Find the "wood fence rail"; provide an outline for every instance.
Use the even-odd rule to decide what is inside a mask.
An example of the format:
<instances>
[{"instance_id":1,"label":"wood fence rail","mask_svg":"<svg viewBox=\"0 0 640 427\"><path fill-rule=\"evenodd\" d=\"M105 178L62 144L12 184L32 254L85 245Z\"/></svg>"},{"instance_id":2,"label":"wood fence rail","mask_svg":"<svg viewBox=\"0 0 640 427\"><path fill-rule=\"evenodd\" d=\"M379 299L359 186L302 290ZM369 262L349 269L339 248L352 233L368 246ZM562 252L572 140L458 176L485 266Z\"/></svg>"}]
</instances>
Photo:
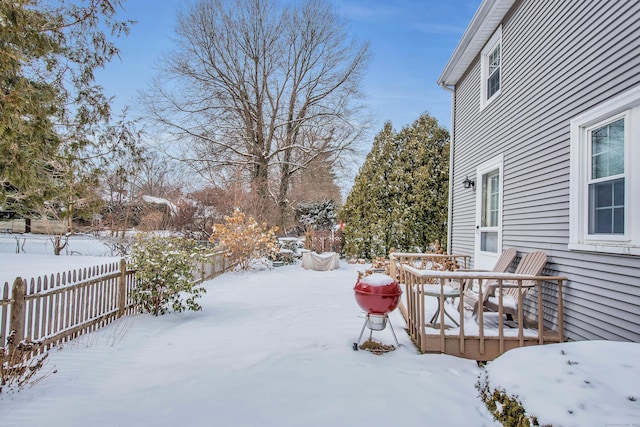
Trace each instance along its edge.
<instances>
[{"instance_id":1,"label":"wood fence rail","mask_svg":"<svg viewBox=\"0 0 640 427\"><path fill-rule=\"evenodd\" d=\"M125 258L115 262L33 278L29 282L17 276L11 288L7 282L0 289L0 346L7 348L11 351L23 340L41 343L38 351L43 351L57 344L102 327L121 317L135 312L136 308L131 294L136 285L135 271L127 268ZM226 271L231 265L221 252L209 256L207 261L194 268L195 279L198 283L212 278Z\"/></svg>"}]
</instances>

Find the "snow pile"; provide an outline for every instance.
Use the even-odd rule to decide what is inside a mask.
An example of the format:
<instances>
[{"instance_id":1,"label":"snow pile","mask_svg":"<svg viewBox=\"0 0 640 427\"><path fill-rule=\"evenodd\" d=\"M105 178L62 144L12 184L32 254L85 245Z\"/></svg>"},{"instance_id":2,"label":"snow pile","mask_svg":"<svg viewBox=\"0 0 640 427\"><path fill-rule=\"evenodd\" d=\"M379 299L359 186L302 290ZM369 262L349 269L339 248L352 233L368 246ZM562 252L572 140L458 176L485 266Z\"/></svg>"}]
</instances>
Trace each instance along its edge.
<instances>
[{"instance_id":1,"label":"snow pile","mask_svg":"<svg viewBox=\"0 0 640 427\"><path fill-rule=\"evenodd\" d=\"M359 279L359 282L370 286L378 287L385 286L390 284L395 283L394 279L387 275L379 273L374 273L363 277Z\"/></svg>"},{"instance_id":2,"label":"snow pile","mask_svg":"<svg viewBox=\"0 0 640 427\"><path fill-rule=\"evenodd\" d=\"M516 349L509 351L487 366L490 389L506 390L511 396L517 396L530 415L536 416L540 425L575 426L637 426L640 420L640 364L640 344L628 342L598 341L582 341Z\"/></svg>"}]
</instances>

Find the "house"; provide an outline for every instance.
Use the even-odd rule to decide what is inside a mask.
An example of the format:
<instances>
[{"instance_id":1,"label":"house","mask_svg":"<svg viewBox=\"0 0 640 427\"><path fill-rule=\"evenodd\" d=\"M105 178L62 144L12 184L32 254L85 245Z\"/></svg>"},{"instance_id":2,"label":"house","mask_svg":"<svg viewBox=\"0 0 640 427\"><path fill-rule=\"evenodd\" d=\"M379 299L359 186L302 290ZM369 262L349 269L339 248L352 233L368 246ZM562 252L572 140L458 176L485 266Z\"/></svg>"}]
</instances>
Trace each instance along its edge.
<instances>
[{"instance_id":1,"label":"house","mask_svg":"<svg viewBox=\"0 0 640 427\"><path fill-rule=\"evenodd\" d=\"M502 250L513 246L522 254L541 249L550 257L545 274L568 277L564 292L564 335L572 340L600 339L640 342L640 18L640 0L613 0L602 2L594 0L483 0L437 82L452 94L452 141L450 173L449 252L471 254L474 268L491 267Z\"/></svg>"}]
</instances>

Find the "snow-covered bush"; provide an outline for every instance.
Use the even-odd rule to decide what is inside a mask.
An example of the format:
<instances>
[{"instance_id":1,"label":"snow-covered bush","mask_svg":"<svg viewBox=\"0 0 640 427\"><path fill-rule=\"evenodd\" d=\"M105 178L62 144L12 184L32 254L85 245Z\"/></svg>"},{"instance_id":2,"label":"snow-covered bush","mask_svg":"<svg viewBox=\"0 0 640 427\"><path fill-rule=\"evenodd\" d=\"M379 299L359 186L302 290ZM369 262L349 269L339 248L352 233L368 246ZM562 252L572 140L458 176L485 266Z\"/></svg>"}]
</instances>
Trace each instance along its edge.
<instances>
[{"instance_id":1,"label":"snow-covered bush","mask_svg":"<svg viewBox=\"0 0 640 427\"><path fill-rule=\"evenodd\" d=\"M0 347L0 392L7 391L19 391L28 384L33 384L49 374L42 375L40 372L48 356L48 353L40 354L34 354L41 345L41 342L32 342L27 339L13 346L15 330L7 338L8 347Z\"/></svg>"},{"instance_id":2,"label":"snow-covered bush","mask_svg":"<svg viewBox=\"0 0 640 427\"><path fill-rule=\"evenodd\" d=\"M241 211L236 210L232 216L225 216L225 224L215 224L212 231L212 235L209 240L218 244L224 251L227 258L236 263L241 270L246 270L250 268L252 259L259 259L277 251L277 246L275 234L278 227L268 228L266 223L260 224L251 216L247 217Z\"/></svg>"},{"instance_id":3,"label":"snow-covered bush","mask_svg":"<svg viewBox=\"0 0 640 427\"><path fill-rule=\"evenodd\" d=\"M277 241L277 247L275 251L270 253L268 256L271 261L280 261L286 264L294 264L297 259L301 257L301 251L304 247L304 245L298 238L279 238Z\"/></svg>"},{"instance_id":4,"label":"snow-covered bush","mask_svg":"<svg viewBox=\"0 0 640 427\"><path fill-rule=\"evenodd\" d=\"M132 291L132 295L141 312L147 312L157 316L165 314L171 309L178 312L186 310L200 311L201 307L195 300L206 293L206 289L194 281L194 273L197 267L204 259L205 249L197 245L196 241L180 238L169 238L141 234L137 236L136 243L133 245L129 261L136 272L137 287Z\"/></svg>"},{"instance_id":5,"label":"snow-covered bush","mask_svg":"<svg viewBox=\"0 0 640 427\"><path fill-rule=\"evenodd\" d=\"M535 416L528 414L526 410L516 396L510 396L505 390L493 389L490 387L486 372L484 377L478 380L476 387L479 390L481 399L495 419L505 426L522 427L535 427L540 426Z\"/></svg>"}]
</instances>

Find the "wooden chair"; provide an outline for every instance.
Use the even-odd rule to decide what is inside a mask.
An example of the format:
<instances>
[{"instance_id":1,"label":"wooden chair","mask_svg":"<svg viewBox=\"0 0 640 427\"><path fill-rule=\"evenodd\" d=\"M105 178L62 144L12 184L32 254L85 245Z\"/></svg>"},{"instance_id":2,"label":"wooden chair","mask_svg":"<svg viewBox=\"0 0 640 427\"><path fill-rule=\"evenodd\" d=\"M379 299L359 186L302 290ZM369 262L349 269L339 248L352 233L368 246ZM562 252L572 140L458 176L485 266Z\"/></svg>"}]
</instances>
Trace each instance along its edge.
<instances>
[{"instance_id":1,"label":"wooden chair","mask_svg":"<svg viewBox=\"0 0 640 427\"><path fill-rule=\"evenodd\" d=\"M502 273L507 272L509 267L517 255L517 250L514 248L509 248L502 253L496 262L492 270L458 270L461 271L478 271L497 272ZM473 290L474 282L472 279L463 284L465 289L464 294L464 303L474 308L474 313L476 313L478 298L478 293ZM483 286L483 295L487 294L489 284L485 283Z\"/></svg>"},{"instance_id":2,"label":"wooden chair","mask_svg":"<svg viewBox=\"0 0 640 427\"><path fill-rule=\"evenodd\" d=\"M523 280L520 289L517 282L505 280L503 284L502 292L503 296L503 313L511 320L513 317L518 315L518 301L520 292L523 298L528 290L535 286L536 282L533 280ZM518 265L514 274L519 275L526 275L539 276L547 263L547 257L545 253L541 251L535 251L524 256ZM488 288L486 294L483 295L483 302L482 307L488 311L499 312L499 295L495 295L495 290L499 288L497 283L492 283ZM480 303L476 302L474 309L474 315L476 315L480 309ZM505 305L505 300L510 303ZM526 327L526 319L525 321L523 326Z\"/></svg>"}]
</instances>

